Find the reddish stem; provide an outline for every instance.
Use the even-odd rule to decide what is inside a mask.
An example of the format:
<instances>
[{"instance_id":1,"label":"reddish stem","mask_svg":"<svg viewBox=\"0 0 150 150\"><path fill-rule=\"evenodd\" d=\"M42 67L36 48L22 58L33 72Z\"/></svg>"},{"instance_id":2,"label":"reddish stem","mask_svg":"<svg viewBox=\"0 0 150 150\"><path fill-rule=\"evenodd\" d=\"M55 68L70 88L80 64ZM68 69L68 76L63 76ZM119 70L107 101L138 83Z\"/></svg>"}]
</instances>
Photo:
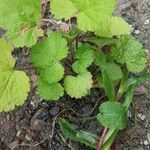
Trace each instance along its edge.
<instances>
[{"instance_id":1,"label":"reddish stem","mask_svg":"<svg viewBox=\"0 0 150 150\"><path fill-rule=\"evenodd\" d=\"M102 150L102 145L106 134L108 129L106 128L105 127L100 138L97 148L97 150Z\"/></svg>"}]
</instances>

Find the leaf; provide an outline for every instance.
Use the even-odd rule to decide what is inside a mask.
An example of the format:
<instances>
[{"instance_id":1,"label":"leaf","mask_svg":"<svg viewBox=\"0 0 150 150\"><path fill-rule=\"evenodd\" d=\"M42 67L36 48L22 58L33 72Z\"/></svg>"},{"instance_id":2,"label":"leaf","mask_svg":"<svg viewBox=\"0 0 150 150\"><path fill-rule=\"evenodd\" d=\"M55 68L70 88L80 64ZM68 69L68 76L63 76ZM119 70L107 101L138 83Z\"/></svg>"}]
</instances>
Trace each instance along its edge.
<instances>
[{"instance_id":1,"label":"leaf","mask_svg":"<svg viewBox=\"0 0 150 150\"><path fill-rule=\"evenodd\" d=\"M87 132L81 131L77 131L72 128L71 127L71 126L65 119L61 118L59 118L58 122L61 129L61 130L66 137L70 139L84 144L92 148L96 148L98 142L98 138L97 136Z\"/></svg>"},{"instance_id":2,"label":"leaf","mask_svg":"<svg viewBox=\"0 0 150 150\"><path fill-rule=\"evenodd\" d=\"M11 55L11 53L13 49L8 43L7 45L7 42L3 39L0 38L0 51L1 49L0 56L0 73L1 73L8 70L8 71L12 69L10 68L13 68L15 64L16 61L15 60Z\"/></svg>"},{"instance_id":3,"label":"leaf","mask_svg":"<svg viewBox=\"0 0 150 150\"><path fill-rule=\"evenodd\" d=\"M102 103L100 107L99 108L100 113L97 116L98 121L104 126L111 129L115 128L118 129L124 129L126 127L127 121L127 114L126 107L121 104L117 102L109 102L111 101L103 103Z\"/></svg>"},{"instance_id":4,"label":"leaf","mask_svg":"<svg viewBox=\"0 0 150 150\"><path fill-rule=\"evenodd\" d=\"M97 51L94 53L95 63L95 64L101 68L102 67L106 64L106 59L107 59L105 54L101 51Z\"/></svg>"},{"instance_id":5,"label":"leaf","mask_svg":"<svg viewBox=\"0 0 150 150\"><path fill-rule=\"evenodd\" d=\"M137 73L141 72L146 68L147 56L148 56L146 50L144 50L142 44L137 41L134 37L130 36L122 36L119 41L116 43L112 49L112 56L117 62L122 64L126 64L127 68L130 72Z\"/></svg>"},{"instance_id":6,"label":"leaf","mask_svg":"<svg viewBox=\"0 0 150 150\"><path fill-rule=\"evenodd\" d=\"M75 54L75 58L76 60L72 67L75 72L77 73L81 73L86 71L87 70L87 66L88 67L91 65L94 60L94 53L90 46L87 44L85 44L81 46L76 50Z\"/></svg>"},{"instance_id":7,"label":"leaf","mask_svg":"<svg viewBox=\"0 0 150 150\"><path fill-rule=\"evenodd\" d=\"M120 67L120 66L115 63L111 62L107 62L107 58L105 54L101 51L96 51L94 57L95 55L95 61L96 65L100 67L101 71L103 71L107 72L107 73L109 76L110 80L114 81L119 80L123 77L122 71Z\"/></svg>"},{"instance_id":8,"label":"leaf","mask_svg":"<svg viewBox=\"0 0 150 150\"><path fill-rule=\"evenodd\" d=\"M114 63L107 63L103 66L102 70L105 70L109 76L109 78L113 81L120 80L123 76L122 71L119 65L118 65Z\"/></svg>"},{"instance_id":9,"label":"leaf","mask_svg":"<svg viewBox=\"0 0 150 150\"><path fill-rule=\"evenodd\" d=\"M56 101L57 100L64 95L64 90L60 83L55 82L57 83L48 84L47 82L44 82L39 76L38 83L38 92L41 97L47 100L52 100Z\"/></svg>"},{"instance_id":10,"label":"leaf","mask_svg":"<svg viewBox=\"0 0 150 150\"><path fill-rule=\"evenodd\" d=\"M103 71L102 74L102 78L103 84L106 94L108 97L109 101L114 101L115 99L115 85L113 81L111 79L108 73L109 72Z\"/></svg>"},{"instance_id":11,"label":"leaf","mask_svg":"<svg viewBox=\"0 0 150 150\"><path fill-rule=\"evenodd\" d=\"M32 48L31 52L31 56L33 64L37 67L48 66L52 65L50 64L55 60L60 61L65 58L68 54L68 52L67 41L63 38L62 38L61 34L57 32L53 32L50 36L39 43L38 43Z\"/></svg>"},{"instance_id":12,"label":"leaf","mask_svg":"<svg viewBox=\"0 0 150 150\"><path fill-rule=\"evenodd\" d=\"M15 60L11 55L12 50L13 48L9 45L2 39L0 39L0 78L0 111L8 111L14 109L15 106L19 106L23 104L27 97L30 89L29 79L26 74L22 71L18 71L13 69L14 66L16 61Z\"/></svg>"},{"instance_id":13,"label":"leaf","mask_svg":"<svg viewBox=\"0 0 150 150\"><path fill-rule=\"evenodd\" d=\"M90 30L88 31L94 31L99 28L101 23L111 16L116 4L116 0L110 0L112 1L104 0L93 0L95 1L87 0L82 1L78 0L63 0L63 2L60 2L60 0L52 0L51 5L51 10L55 17L59 19L65 18L65 20L68 20L74 16L77 16L77 21L79 28L80 29L84 31Z\"/></svg>"},{"instance_id":14,"label":"leaf","mask_svg":"<svg viewBox=\"0 0 150 150\"><path fill-rule=\"evenodd\" d=\"M98 137L88 132L83 131L79 131L76 136L80 143L84 143L86 145L95 149L97 147L98 141L99 140Z\"/></svg>"},{"instance_id":15,"label":"leaf","mask_svg":"<svg viewBox=\"0 0 150 150\"><path fill-rule=\"evenodd\" d=\"M99 37L95 36L91 36L91 37L84 38L83 40L86 42L94 43L96 45L100 47L106 46L107 45L111 45L116 43L118 39L113 38Z\"/></svg>"},{"instance_id":16,"label":"leaf","mask_svg":"<svg viewBox=\"0 0 150 150\"><path fill-rule=\"evenodd\" d=\"M78 142L78 140L76 136L77 132L77 131L72 128L71 127L71 126L65 119L61 118L59 118L58 122L61 129L61 130L66 137L70 139Z\"/></svg>"},{"instance_id":17,"label":"leaf","mask_svg":"<svg viewBox=\"0 0 150 150\"><path fill-rule=\"evenodd\" d=\"M60 81L62 78L64 74L64 69L62 65L57 61L53 61L51 64L51 65L40 68L39 69L40 76L44 81L49 83L49 84Z\"/></svg>"},{"instance_id":18,"label":"leaf","mask_svg":"<svg viewBox=\"0 0 150 150\"><path fill-rule=\"evenodd\" d=\"M85 72L83 73L82 73L75 77L73 76L67 76L64 81L64 87L68 95L72 97L72 98L75 97L77 99L82 97L86 95L92 86L93 81L92 80L92 76L90 72Z\"/></svg>"},{"instance_id":19,"label":"leaf","mask_svg":"<svg viewBox=\"0 0 150 150\"><path fill-rule=\"evenodd\" d=\"M128 23L124 20L122 19L124 18L116 17L112 17L109 19L101 25L99 29L95 32L96 34L97 35L103 37L113 37L114 35L118 36L116 35L126 35L130 33L131 32L131 28Z\"/></svg>"},{"instance_id":20,"label":"leaf","mask_svg":"<svg viewBox=\"0 0 150 150\"><path fill-rule=\"evenodd\" d=\"M33 45L37 42L38 38L38 37L43 36L43 30L39 27L38 26L41 19L42 18L41 13L41 5L40 0L31 0L33 1L27 0L22 1L18 0L0 0L0 27L1 27L7 31L4 37L15 47L21 47L25 46L29 47Z\"/></svg>"}]
</instances>

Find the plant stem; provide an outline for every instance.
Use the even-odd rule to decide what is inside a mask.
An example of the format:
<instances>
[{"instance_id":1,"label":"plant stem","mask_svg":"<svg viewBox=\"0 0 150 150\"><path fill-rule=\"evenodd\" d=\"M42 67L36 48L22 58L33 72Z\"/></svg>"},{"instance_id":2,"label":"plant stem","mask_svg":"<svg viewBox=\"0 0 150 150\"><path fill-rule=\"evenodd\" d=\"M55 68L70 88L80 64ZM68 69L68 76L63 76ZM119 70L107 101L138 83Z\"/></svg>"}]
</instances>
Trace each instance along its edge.
<instances>
[{"instance_id":1,"label":"plant stem","mask_svg":"<svg viewBox=\"0 0 150 150\"><path fill-rule=\"evenodd\" d=\"M106 134L108 129L106 128L105 127L100 138L98 145L97 150L102 150L103 141L104 141Z\"/></svg>"}]
</instances>

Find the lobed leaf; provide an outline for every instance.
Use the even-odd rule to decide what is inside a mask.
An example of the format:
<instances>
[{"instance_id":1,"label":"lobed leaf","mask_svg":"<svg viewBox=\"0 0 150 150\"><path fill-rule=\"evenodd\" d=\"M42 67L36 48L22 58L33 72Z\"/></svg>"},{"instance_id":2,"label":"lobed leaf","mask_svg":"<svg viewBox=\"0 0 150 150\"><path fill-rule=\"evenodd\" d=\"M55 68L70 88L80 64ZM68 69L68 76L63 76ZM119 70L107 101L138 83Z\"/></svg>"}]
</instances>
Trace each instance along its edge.
<instances>
[{"instance_id":1,"label":"lobed leaf","mask_svg":"<svg viewBox=\"0 0 150 150\"><path fill-rule=\"evenodd\" d=\"M72 98L74 97L78 99L82 97L83 96L85 96L88 92L88 90L90 90L92 86L93 81L92 80L92 76L90 72L85 72L83 73L82 73L75 77L73 76L67 76L64 81L64 87L68 95L72 97Z\"/></svg>"},{"instance_id":2,"label":"lobed leaf","mask_svg":"<svg viewBox=\"0 0 150 150\"><path fill-rule=\"evenodd\" d=\"M102 22L111 16L116 4L116 0L112 0L108 2L108 0L93 0L95 1L87 0L82 1L78 0L65 0L62 2L61 2L58 0L52 0L51 5L51 9L56 18L60 19L64 18L67 20L74 16L77 16L77 20L79 28L84 31L90 30L88 31L94 31L98 28L99 28L101 22Z\"/></svg>"},{"instance_id":3,"label":"lobed leaf","mask_svg":"<svg viewBox=\"0 0 150 150\"><path fill-rule=\"evenodd\" d=\"M8 111L14 109L15 106L19 106L23 104L27 97L30 89L29 79L25 73L26 72L14 70L13 68L16 62L14 58L11 55L11 53L13 49L10 45L7 44L5 40L1 39L0 40L0 52L1 50L0 57L0 111Z\"/></svg>"},{"instance_id":4,"label":"lobed leaf","mask_svg":"<svg viewBox=\"0 0 150 150\"><path fill-rule=\"evenodd\" d=\"M64 72L64 68L61 64L60 61L66 57L68 53L67 41L63 38L62 38L61 34L57 32L53 32L50 36L34 46L31 51L31 56L33 64L38 68L39 76L38 87L38 91L41 97L47 100L57 100L64 95L64 90L60 83L57 82L63 78Z\"/></svg>"},{"instance_id":5,"label":"lobed leaf","mask_svg":"<svg viewBox=\"0 0 150 150\"><path fill-rule=\"evenodd\" d=\"M46 100L52 100L56 101L57 100L64 95L64 89L61 84L56 82L57 83L54 83L50 84L44 81L39 77L38 82L38 92L41 97Z\"/></svg>"},{"instance_id":6,"label":"lobed leaf","mask_svg":"<svg viewBox=\"0 0 150 150\"><path fill-rule=\"evenodd\" d=\"M147 56L148 56L146 50L144 49L143 48L142 44L137 41L134 37L130 36L122 36L119 41L113 46L112 51L112 56L117 62L122 64L126 64L127 68L130 72L137 73L141 72L146 68Z\"/></svg>"},{"instance_id":7,"label":"lobed leaf","mask_svg":"<svg viewBox=\"0 0 150 150\"><path fill-rule=\"evenodd\" d=\"M124 20L122 19L124 18L116 17L111 17L111 18L104 22L99 29L95 32L96 34L97 35L103 37L113 37L115 35L117 36L129 34L131 32L131 28L128 23Z\"/></svg>"},{"instance_id":8,"label":"lobed leaf","mask_svg":"<svg viewBox=\"0 0 150 150\"><path fill-rule=\"evenodd\" d=\"M41 19L41 4L40 0L22 0L24 1L16 0L0 0L0 27L6 30L6 33L4 37L15 47L22 47L26 46L29 47L33 45L37 42L38 38L38 37L43 36L43 30L39 27L39 23Z\"/></svg>"}]
</instances>

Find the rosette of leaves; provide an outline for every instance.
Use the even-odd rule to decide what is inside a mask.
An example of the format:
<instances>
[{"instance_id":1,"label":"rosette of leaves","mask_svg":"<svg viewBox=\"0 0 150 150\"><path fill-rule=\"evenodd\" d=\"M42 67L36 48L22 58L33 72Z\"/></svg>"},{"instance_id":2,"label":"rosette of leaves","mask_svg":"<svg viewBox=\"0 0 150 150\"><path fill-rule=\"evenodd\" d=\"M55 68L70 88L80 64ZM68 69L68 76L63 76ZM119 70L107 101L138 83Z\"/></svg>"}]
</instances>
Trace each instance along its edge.
<instances>
[{"instance_id":1,"label":"rosette of leaves","mask_svg":"<svg viewBox=\"0 0 150 150\"><path fill-rule=\"evenodd\" d=\"M22 47L26 46L29 47L33 45L37 42L38 38L38 37L43 36L43 30L39 27L42 16L41 15L41 4L40 0L0 0L0 27L6 30L6 32L4 36L9 42L10 43L15 47Z\"/></svg>"},{"instance_id":2,"label":"rosette of leaves","mask_svg":"<svg viewBox=\"0 0 150 150\"><path fill-rule=\"evenodd\" d=\"M131 29L130 28L127 22L120 17L115 17L112 15L116 5L116 0L93 0L95 1L89 0L62 0L64 1L56 0L52 0L51 3L50 7L53 14L54 14L55 18L60 19L64 18L65 20L69 20L70 18L75 17L77 18L77 23L80 30L85 31L92 31L96 33L97 35L107 37L111 37L115 35L124 35L129 33Z\"/></svg>"}]
</instances>

